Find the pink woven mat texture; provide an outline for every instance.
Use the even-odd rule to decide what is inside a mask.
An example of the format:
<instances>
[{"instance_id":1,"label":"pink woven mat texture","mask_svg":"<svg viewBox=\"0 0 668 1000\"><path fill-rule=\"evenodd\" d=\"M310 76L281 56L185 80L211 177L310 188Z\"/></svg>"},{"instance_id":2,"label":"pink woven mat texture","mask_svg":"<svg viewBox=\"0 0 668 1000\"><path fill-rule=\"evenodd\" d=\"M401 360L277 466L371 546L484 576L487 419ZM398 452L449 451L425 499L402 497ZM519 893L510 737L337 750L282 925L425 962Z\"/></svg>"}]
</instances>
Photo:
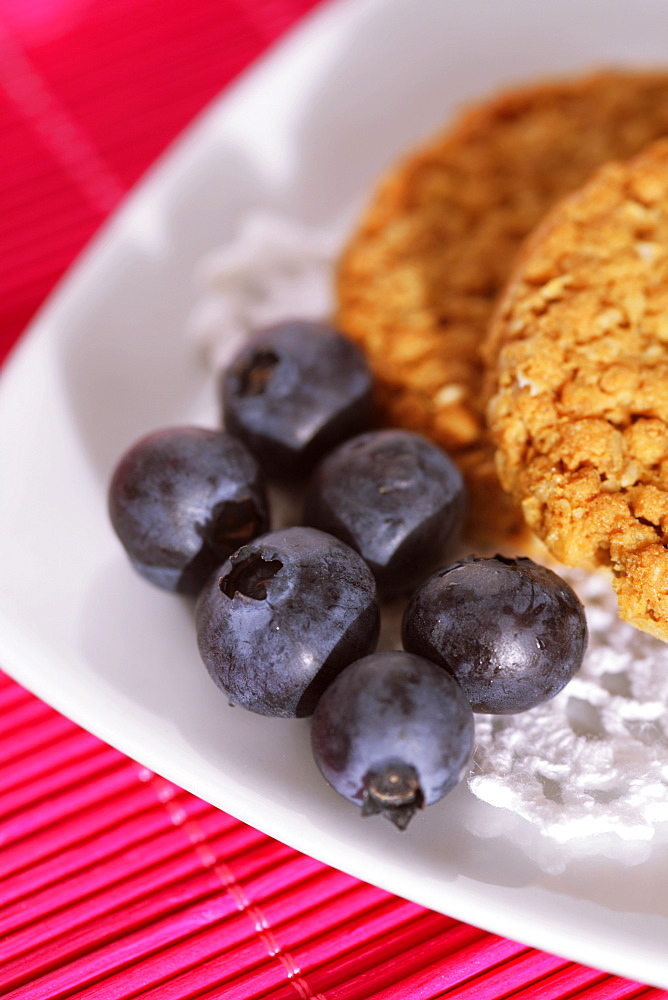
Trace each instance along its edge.
<instances>
[{"instance_id":1,"label":"pink woven mat texture","mask_svg":"<svg viewBox=\"0 0 668 1000\"><path fill-rule=\"evenodd\" d=\"M0 672L0 995L23 1000L128 1000L132 998L224 1000L389 1000L447 998L547 1000L572 997L600 1000L668 997L666 992L580 966L423 909L303 856L192 796L78 728ZM0 358L5 356L60 276L153 160L205 104L317 2L307 0L0 0Z\"/></svg>"}]
</instances>

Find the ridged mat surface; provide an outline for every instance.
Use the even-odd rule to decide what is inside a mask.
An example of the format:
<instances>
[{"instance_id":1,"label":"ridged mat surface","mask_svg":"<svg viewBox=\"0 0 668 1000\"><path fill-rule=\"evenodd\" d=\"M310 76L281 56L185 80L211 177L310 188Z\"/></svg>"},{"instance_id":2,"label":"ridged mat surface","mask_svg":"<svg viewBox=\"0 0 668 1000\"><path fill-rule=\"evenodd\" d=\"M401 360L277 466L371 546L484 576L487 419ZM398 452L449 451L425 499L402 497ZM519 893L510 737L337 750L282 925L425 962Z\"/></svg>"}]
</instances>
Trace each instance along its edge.
<instances>
[{"instance_id":1,"label":"ridged mat surface","mask_svg":"<svg viewBox=\"0 0 668 1000\"><path fill-rule=\"evenodd\" d=\"M72 997L105 1000L125 998L271 1000L427 1000L438 997L496 1000L511 996L524 1000L666 998L668 993L580 966L493 935L387 894L287 848L171 784L74 725L0 672L0 996L36 1000ZM153 160L206 103L316 3L305 0L0 0L0 351L3 358L68 265Z\"/></svg>"}]
</instances>

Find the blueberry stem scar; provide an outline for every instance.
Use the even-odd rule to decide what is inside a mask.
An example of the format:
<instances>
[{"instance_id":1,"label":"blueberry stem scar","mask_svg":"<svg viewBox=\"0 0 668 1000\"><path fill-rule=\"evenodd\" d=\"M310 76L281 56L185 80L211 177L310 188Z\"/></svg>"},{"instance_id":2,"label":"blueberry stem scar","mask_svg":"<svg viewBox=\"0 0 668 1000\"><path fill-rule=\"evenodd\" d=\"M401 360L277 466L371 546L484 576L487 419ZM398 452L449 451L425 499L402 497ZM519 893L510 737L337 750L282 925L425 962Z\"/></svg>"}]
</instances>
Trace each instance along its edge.
<instances>
[{"instance_id":1,"label":"blueberry stem scar","mask_svg":"<svg viewBox=\"0 0 668 1000\"><path fill-rule=\"evenodd\" d=\"M398 829L404 830L417 810L423 807L424 799L416 770L410 765L399 763L389 763L381 771L367 773L365 781L362 816L380 814L391 821Z\"/></svg>"},{"instance_id":2,"label":"blueberry stem scar","mask_svg":"<svg viewBox=\"0 0 668 1000\"><path fill-rule=\"evenodd\" d=\"M257 600L264 600L267 596L266 584L282 569L283 565L280 560L264 560L261 555L255 553L234 565L228 575L220 580L219 585L221 592L231 599L238 594Z\"/></svg>"},{"instance_id":3,"label":"blueberry stem scar","mask_svg":"<svg viewBox=\"0 0 668 1000\"><path fill-rule=\"evenodd\" d=\"M212 544L224 549L228 552L233 551L256 536L261 526L257 510L251 498L247 497L239 500L227 500L219 504L214 508L211 527L208 540ZM204 536L204 530L198 525L198 531Z\"/></svg>"},{"instance_id":4,"label":"blueberry stem scar","mask_svg":"<svg viewBox=\"0 0 668 1000\"><path fill-rule=\"evenodd\" d=\"M262 394L271 378L275 367L279 364L279 357L273 350L259 350L253 354L249 363L242 368L240 374L240 388L242 396L256 396Z\"/></svg>"}]
</instances>

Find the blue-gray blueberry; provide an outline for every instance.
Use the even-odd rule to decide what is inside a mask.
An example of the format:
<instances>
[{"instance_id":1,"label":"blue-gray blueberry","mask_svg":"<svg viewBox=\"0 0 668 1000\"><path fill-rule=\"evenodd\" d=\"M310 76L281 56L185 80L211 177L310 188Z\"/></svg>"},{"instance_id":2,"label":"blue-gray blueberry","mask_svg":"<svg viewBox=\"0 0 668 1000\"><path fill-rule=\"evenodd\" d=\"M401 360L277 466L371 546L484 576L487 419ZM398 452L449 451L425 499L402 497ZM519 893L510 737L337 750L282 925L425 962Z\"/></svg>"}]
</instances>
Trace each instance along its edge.
<instances>
[{"instance_id":1,"label":"blue-gray blueberry","mask_svg":"<svg viewBox=\"0 0 668 1000\"><path fill-rule=\"evenodd\" d=\"M403 830L416 811L439 800L455 786L466 772L472 752L474 731L472 710L457 682L439 667L424 658L400 651L374 653L348 666L325 692L317 705L312 722L311 737L314 759L327 782L344 798L362 806L362 815L381 814Z\"/></svg>"},{"instance_id":2,"label":"blue-gray blueberry","mask_svg":"<svg viewBox=\"0 0 668 1000\"><path fill-rule=\"evenodd\" d=\"M341 444L324 458L313 473L306 498L304 517L306 523L336 535L359 552L373 571L381 596L390 597L409 592L450 553L458 539L466 507L465 490L461 473L444 451L421 435L403 430L382 430L363 433Z\"/></svg>"},{"instance_id":3,"label":"blue-gray blueberry","mask_svg":"<svg viewBox=\"0 0 668 1000\"><path fill-rule=\"evenodd\" d=\"M268 533L236 551L201 592L195 615L199 653L213 680L227 695L231 703L263 715L295 717L311 715L319 696L347 664L375 649L379 633L380 615L374 578L359 555L336 538L311 528L295 527Z\"/></svg>"},{"instance_id":4,"label":"blue-gray blueberry","mask_svg":"<svg viewBox=\"0 0 668 1000\"><path fill-rule=\"evenodd\" d=\"M326 451L368 424L372 408L372 377L363 353L331 325L293 319L258 331L244 346L221 376L222 416L226 427L242 439L257 458L266 474L283 480L305 475Z\"/></svg>"},{"instance_id":5,"label":"blue-gray blueberry","mask_svg":"<svg viewBox=\"0 0 668 1000\"><path fill-rule=\"evenodd\" d=\"M509 559L498 555L491 558L472 556L437 571L415 591L404 614L402 634L404 648L439 664L458 680L475 712L501 714L521 712L555 696L580 669L587 643L587 626L583 606L570 586L554 572L526 558Z\"/></svg>"},{"instance_id":6,"label":"blue-gray blueberry","mask_svg":"<svg viewBox=\"0 0 668 1000\"><path fill-rule=\"evenodd\" d=\"M196 595L212 571L242 544L268 529L268 514L264 485L257 462L242 443L227 433L196 427L186 426L163 429L145 436L124 454L113 473L108 494L108 505L111 522L135 569L150 582L167 590Z\"/></svg>"}]
</instances>

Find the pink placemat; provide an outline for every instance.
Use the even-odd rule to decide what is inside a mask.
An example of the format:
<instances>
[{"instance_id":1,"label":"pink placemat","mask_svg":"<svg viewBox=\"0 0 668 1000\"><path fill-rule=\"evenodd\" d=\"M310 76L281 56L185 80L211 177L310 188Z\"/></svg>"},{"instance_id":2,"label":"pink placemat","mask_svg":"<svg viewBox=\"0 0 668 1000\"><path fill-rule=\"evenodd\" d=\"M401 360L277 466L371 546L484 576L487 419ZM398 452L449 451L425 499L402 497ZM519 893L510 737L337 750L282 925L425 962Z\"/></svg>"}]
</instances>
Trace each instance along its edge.
<instances>
[{"instance_id":1,"label":"pink placemat","mask_svg":"<svg viewBox=\"0 0 668 1000\"><path fill-rule=\"evenodd\" d=\"M78 728L0 672L0 995L25 1000L67 998L184 1000L188 998L374 1000L442 997L539 1000L573 997L601 1000L668 997L667 992L614 977L496 936L394 897L297 853L187 793ZM173 137L238 73L315 4L315 0L0 0L0 355L5 355L53 286L104 219Z\"/></svg>"}]
</instances>

